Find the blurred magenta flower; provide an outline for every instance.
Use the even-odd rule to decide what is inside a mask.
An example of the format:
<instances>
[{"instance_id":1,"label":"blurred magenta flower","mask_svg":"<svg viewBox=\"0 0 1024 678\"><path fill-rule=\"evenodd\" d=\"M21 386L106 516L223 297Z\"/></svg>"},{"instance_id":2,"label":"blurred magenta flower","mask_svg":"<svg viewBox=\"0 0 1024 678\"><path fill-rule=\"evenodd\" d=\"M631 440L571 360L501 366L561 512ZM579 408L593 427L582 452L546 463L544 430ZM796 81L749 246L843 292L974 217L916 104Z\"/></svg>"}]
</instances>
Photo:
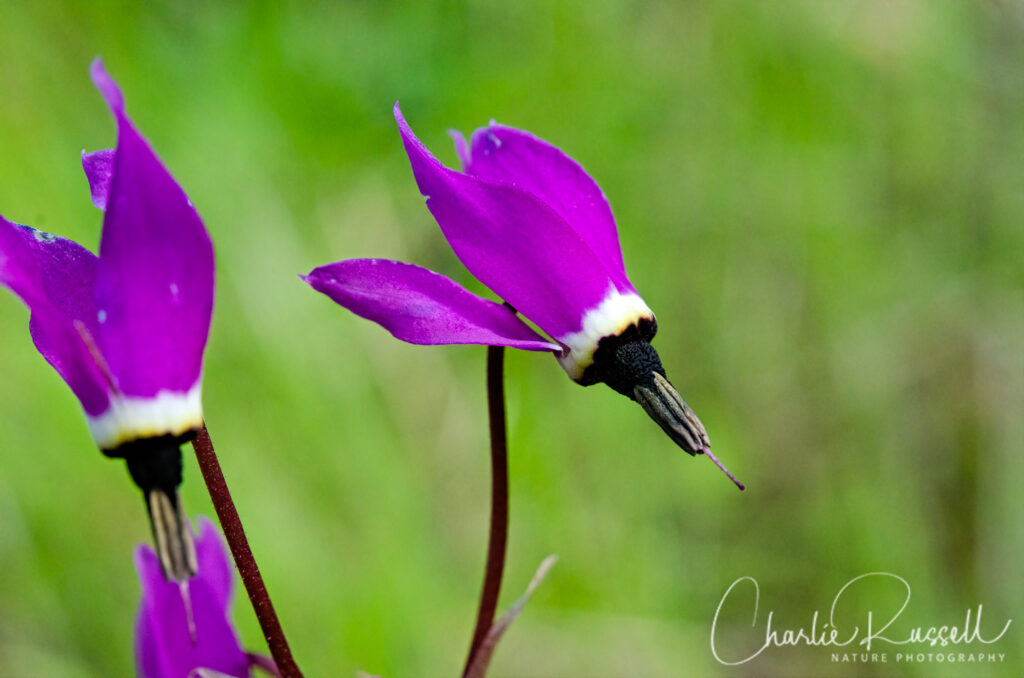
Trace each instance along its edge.
<instances>
[{"instance_id":1,"label":"blurred magenta flower","mask_svg":"<svg viewBox=\"0 0 1024 678\"><path fill-rule=\"evenodd\" d=\"M166 571L180 579L188 575L195 563L176 493L182 477L179 444L193 435L203 423L200 394L203 353L210 327L214 288L214 263L212 243L191 202L126 115L123 95L98 58L91 66L91 77L117 121L117 149L82 155L94 205L105 210L98 257L74 241L0 219L0 281L21 298L31 311L30 330L35 346L79 398L96 444L109 456L126 458L133 479L144 491L158 544L171 544L160 552Z\"/></svg>"},{"instance_id":2,"label":"blurred magenta flower","mask_svg":"<svg viewBox=\"0 0 1024 678\"><path fill-rule=\"evenodd\" d=\"M196 678L221 675L239 678L249 678L251 665L273 666L249 655L243 650L230 617L230 609L233 586L233 568L223 540L209 519L200 518L196 546L198 569L193 579L180 583L166 580L154 551L146 543L136 547L135 562L142 586L142 596L135 627L135 651L138 677L143 678Z\"/></svg>"},{"instance_id":3,"label":"blurred magenta flower","mask_svg":"<svg viewBox=\"0 0 1024 678\"><path fill-rule=\"evenodd\" d=\"M397 338L416 344L483 344L552 352L570 377L583 386L601 382L641 404L677 444L692 455L708 451L709 442L703 425L667 380L659 358L650 343L658 327L654 315L626 276L616 224L602 190L580 165L557 148L521 130L494 124L476 131L468 144L460 134L452 135L465 171L454 171L441 164L412 132L396 103L394 113L420 192L456 255L474 276L508 303L504 306L472 294L448 278L411 264L377 259L346 260L316 268L303 280L344 307L387 328ZM516 316L518 311L556 341L545 341Z\"/></svg>"}]
</instances>

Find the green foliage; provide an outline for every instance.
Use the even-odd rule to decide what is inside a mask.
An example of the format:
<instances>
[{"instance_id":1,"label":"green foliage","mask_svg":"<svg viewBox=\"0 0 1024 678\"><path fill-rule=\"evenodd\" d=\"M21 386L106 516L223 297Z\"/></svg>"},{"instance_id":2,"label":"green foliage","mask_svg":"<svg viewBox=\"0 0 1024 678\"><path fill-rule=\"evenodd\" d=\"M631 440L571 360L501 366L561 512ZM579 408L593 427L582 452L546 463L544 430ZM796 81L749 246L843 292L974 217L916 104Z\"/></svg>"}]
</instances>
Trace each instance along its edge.
<instances>
[{"instance_id":1,"label":"green foliage","mask_svg":"<svg viewBox=\"0 0 1024 678\"><path fill-rule=\"evenodd\" d=\"M448 250L415 188L389 111L397 98L415 131L447 162L456 162L444 131L498 121L532 130L580 160L600 183L615 209L631 279L660 319L657 346L670 377L706 424L717 453L751 489L742 495L705 460L682 455L635 405L607 389L572 385L549 356L522 353L508 356L513 529L503 607L516 598L545 554L559 553L559 563L496 653L493 676L975 676L977 665L834 665L823 648L776 649L738 670L718 665L707 648L710 621L726 587L740 576L755 576L779 624L803 625L853 576L877 570L899 573L915 588L905 625L957 623L967 608L984 602L986 618L1015 620L990 675L1021 674L1024 479L1022 269L1024 206L1024 17L1015 2L684 2L680 3L544 2L0 4L0 213L96 247L101 216L91 205L77 154L113 144L113 124L86 74L98 54L126 93L130 112L202 213L218 249L218 292L205 378L206 417L255 552L299 661L309 676L345 676L360 668L391 677L456 675L468 644L485 549L488 470L482 349L410 347L328 302L295 277L322 263L357 256L397 257L436 268L481 291ZM11 294L1 293L0 321L0 674L7 676L130 676L132 621L139 591L130 551L148 535L142 503L121 466L96 452L75 399L30 345L25 310ZM187 458L184 497L191 514L213 514L193 459ZM248 602L238 599L234 613L249 648L263 649Z\"/></svg>"}]
</instances>

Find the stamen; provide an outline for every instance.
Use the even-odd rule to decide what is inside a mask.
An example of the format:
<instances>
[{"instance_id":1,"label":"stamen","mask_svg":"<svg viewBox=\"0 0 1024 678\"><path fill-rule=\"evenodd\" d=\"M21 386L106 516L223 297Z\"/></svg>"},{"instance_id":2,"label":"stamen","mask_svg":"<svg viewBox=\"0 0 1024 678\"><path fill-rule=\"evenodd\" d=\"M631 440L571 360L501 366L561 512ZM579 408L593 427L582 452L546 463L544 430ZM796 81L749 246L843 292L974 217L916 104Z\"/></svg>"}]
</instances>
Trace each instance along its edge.
<instances>
[{"instance_id":1,"label":"stamen","mask_svg":"<svg viewBox=\"0 0 1024 678\"><path fill-rule=\"evenodd\" d=\"M638 386L635 390L635 397L637 401L643 408L662 428L673 440L691 454L696 454L700 447L697 440L685 425L685 421L674 417L665 400L660 398L643 386Z\"/></svg>"},{"instance_id":2,"label":"stamen","mask_svg":"<svg viewBox=\"0 0 1024 678\"><path fill-rule=\"evenodd\" d=\"M682 399L670 382L664 376L657 372L653 372L652 376L657 387L663 394L679 417L688 422L699 437L705 447L710 447L710 441L702 423L696 415Z\"/></svg>"},{"instance_id":3,"label":"stamen","mask_svg":"<svg viewBox=\"0 0 1024 678\"><path fill-rule=\"evenodd\" d=\"M167 523L165 518L167 499L165 494L156 490L147 493L149 508L154 534L156 550L165 578L170 578L170 574L173 570L173 566L169 548L170 539L167 528Z\"/></svg>"},{"instance_id":4,"label":"stamen","mask_svg":"<svg viewBox=\"0 0 1024 678\"><path fill-rule=\"evenodd\" d=\"M156 487L147 491L146 495L155 541L157 555L166 579L181 582L191 578L198 569L192 540L182 513L176 490L171 490L175 495L173 499L162 488Z\"/></svg>"},{"instance_id":5,"label":"stamen","mask_svg":"<svg viewBox=\"0 0 1024 678\"><path fill-rule=\"evenodd\" d=\"M746 489L744 484L743 484L727 469L724 466L713 454L707 447L703 447L702 452L742 491Z\"/></svg>"}]
</instances>

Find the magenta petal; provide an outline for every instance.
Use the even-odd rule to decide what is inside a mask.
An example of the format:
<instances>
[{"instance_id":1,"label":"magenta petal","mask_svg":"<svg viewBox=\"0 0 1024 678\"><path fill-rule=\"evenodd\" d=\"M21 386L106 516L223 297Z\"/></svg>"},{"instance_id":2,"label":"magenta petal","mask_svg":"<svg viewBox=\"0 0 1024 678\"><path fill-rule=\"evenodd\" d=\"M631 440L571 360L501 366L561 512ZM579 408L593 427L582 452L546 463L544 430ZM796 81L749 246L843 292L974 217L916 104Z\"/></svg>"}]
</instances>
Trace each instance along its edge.
<instances>
[{"instance_id":1,"label":"magenta petal","mask_svg":"<svg viewBox=\"0 0 1024 678\"><path fill-rule=\"evenodd\" d=\"M448 134L452 140L455 147L456 153L465 172L471 163L471 150L465 138L462 133L456 130L449 130Z\"/></svg>"},{"instance_id":2,"label":"magenta petal","mask_svg":"<svg viewBox=\"0 0 1024 678\"><path fill-rule=\"evenodd\" d=\"M223 570L227 560L226 548L216 530L208 521L201 521L201 533L197 543L198 570L196 576L184 584L165 580L156 556L149 545L140 545L135 551L135 561L142 585L142 598L136 624L135 648L138 675L142 678L190 678L194 669L204 668L240 678L249 677L249 658L242 648L230 619L231 570Z\"/></svg>"},{"instance_id":3,"label":"magenta petal","mask_svg":"<svg viewBox=\"0 0 1024 678\"><path fill-rule=\"evenodd\" d=\"M76 243L29 227L14 224L0 217L0 282L12 289L31 310L30 330L37 349L68 384L88 414L97 415L108 409L109 399L107 383L83 336L95 337L97 329L97 315L92 293L96 267L96 256Z\"/></svg>"},{"instance_id":4,"label":"magenta petal","mask_svg":"<svg viewBox=\"0 0 1024 678\"><path fill-rule=\"evenodd\" d=\"M621 291L633 290L626 276L616 225L609 205L600 187L576 161L554 146L524 131L492 123L489 127L478 129L472 134L469 153L460 151L466 173L486 181L504 183L525 190L548 204L574 229L601 261Z\"/></svg>"},{"instance_id":5,"label":"magenta petal","mask_svg":"<svg viewBox=\"0 0 1024 678\"><path fill-rule=\"evenodd\" d=\"M111 172L96 281L96 303L101 321L99 343L120 391L127 397L152 397L163 391L185 393L197 387L201 372L203 351L208 335L213 304L214 264L212 243L191 202L126 115L122 93L103 68L101 60L94 61L91 70L93 81L107 102L118 124L117 146Z\"/></svg>"},{"instance_id":6,"label":"magenta petal","mask_svg":"<svg viewBox=\"0 0 1024 678\"><path fill-rule=\"evenodd\" d=\"M195 542L197 560L203 567L202 578L210 587L215 599L221 607L228 610L233 589L235 568L229 553L220 537L217 529L209 519L204 516L198 519L199 535Z\"/></svg>"},{"instance_id":7,"label":"magenta petal","mask_svg":"<svg viewBox=\"0 0 1024 678\"><path fill-rule=\"evenodd\" d=\"M82 165L90 186L92 202L99 210L105 210L113 168L115 151L111 149L105 149L90 153L82 152Z\"/></svg>"},{"instance_id":8,"label":"magenta petal","mask_svg":"<svg viewBox=\"0 0 1024 678\"><path fill-rule=\"evenodd\" d=\"M474 295L446 277L424 268L401 262L379 259L356 259L342 261L316 268L303 279L314 288L358 315L378 323L399 339L416 344L472 344L505 346L528 350L557 352L561 350L558 345L548 342L534 332L507 307Z\"/></svg>"},{"instance_id":9,"label":"magenta petal","mask_svg":"<svg viewBox=\"0 0 1024 678\"><path fill-rule=\"evenodd\" d=\"M604 299L619 286L598 258L578 234L551 206L528 192L505 184L489 183L444 167L413 134L396 103L394 111L420 192L427 198L427 205L459 259L477 278L551 336L559 340L581 330L586 312L599 306Z\"/></svg>"}]
</instances>

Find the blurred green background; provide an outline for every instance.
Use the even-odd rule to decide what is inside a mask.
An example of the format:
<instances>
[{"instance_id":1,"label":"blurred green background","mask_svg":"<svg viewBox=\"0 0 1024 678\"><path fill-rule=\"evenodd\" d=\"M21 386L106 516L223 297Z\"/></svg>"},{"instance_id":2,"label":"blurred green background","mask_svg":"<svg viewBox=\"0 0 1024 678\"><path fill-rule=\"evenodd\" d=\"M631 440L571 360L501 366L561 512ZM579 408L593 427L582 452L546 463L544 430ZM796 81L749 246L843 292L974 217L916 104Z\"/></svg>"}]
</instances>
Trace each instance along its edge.
<instances>
[{"instance_id":1,"label":"blurred green background","mask_svg":"<svg viewBox=\"0 0 1024 678\"><path fill-rule=\"evenodd\" d=\"M207 420L252 544L297 658L309 676L351 676L357 668L396 678L457 675L468 643L482 572L489 490L482 347L410 347L316 294L295 276L320 264L361 255L399 258L430 266L481 292L447 247L415 187L390 111L397 98L416 133L447 163L456 163L446 129L470 130L492 119L533 131L576 157L601 184L615 210L630 278L659 317L658 349L671 379L705 422L720 458L751 488L742 495L706 461L682 454L637 407L605 387L579 388L548 355L511 352L507 361L513 517L503 608L519 595L543 556L557 552L560 561L498 650L492 676L1016 676L1022 673L1024 529L1024 326L1021 255L1024 250L1024 14L1018 2L861 1L618 3L586 2L0 4L0 214L96 247L102 215L91 206L78 152L113 145L114 124L87 76L88 63L98 54L125 91L130 113L198 207L216 244L220 277L203 393ZM127 676L133 674L132 625L139 594L131 550L149 535L141 500L121 465L97 453L75 398L31 346L24 307L4 291L0 307L0 676ZM711 620L726 588L740 576L756 577L763 593L757 627L750 629L749 596L723 609L721 641L736 658L758 646L769 609L777 629L807 626L848 580L873 570L900 574L914 587L910 606L893 629L961 623L966 610L982 602L988 637L1012 618L1009 634L995 646L958 648L1007 654L1000 664L895 664L850 665L832 662L826 648L772 648L742 667L722 667L708 649ZM193 459L186 455L184 497L191 514L214 515ZM248 647L264 649L245 596L236 596L235 617ZM880 585L871 600L893 603Z\"/></svg>"}]
</instances>

